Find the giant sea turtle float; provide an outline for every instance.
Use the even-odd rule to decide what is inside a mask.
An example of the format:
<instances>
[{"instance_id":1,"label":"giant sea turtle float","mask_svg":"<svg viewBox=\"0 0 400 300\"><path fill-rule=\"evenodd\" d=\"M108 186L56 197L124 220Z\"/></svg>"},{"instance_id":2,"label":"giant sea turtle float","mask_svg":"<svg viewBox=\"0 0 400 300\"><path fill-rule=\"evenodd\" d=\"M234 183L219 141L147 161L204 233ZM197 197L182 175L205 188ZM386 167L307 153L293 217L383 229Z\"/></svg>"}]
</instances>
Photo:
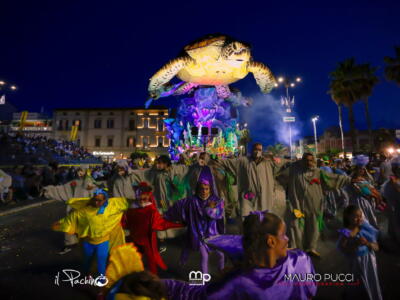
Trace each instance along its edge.
<instances>
[{"instance_id":1,"label":"giant sea turtle float","mask_svg":"<svg viewBox=\"0 0 400 300\"><path fill-rule=\"evenodd\" d=\"M253 61L251 54L249 45L231 38L225 35L209 35L185 46L180 55L166 64L157 72L151 77L148 89L150 98L154 99L172 94L177 95L185 94L197 86L215 86L219 97L226 98L230 96L230 92L229 85L245 77L249 72L253 74L258 85L263 93L268 93L274 86L276 82L272 73L268 67L261 63ZM171 85L170 81L176 76L183 81L179 84Z\"/></svg>"}]
</instances>

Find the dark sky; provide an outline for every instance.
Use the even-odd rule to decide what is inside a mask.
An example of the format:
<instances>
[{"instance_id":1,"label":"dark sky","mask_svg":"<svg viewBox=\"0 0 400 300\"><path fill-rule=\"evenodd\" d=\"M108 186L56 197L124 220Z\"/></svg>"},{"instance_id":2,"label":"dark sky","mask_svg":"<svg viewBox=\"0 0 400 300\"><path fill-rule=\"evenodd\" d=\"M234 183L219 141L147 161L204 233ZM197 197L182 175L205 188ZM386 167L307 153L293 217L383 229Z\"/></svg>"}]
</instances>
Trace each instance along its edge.
<instances>
[{"instance_id":1,"label":"dark sky","mask_svg":"<svg viewBox=\"0 0 400 300\"><path fill-rule=\"evenodd\" d=\"M74 1L34 1L2 0L0 6L0 78L18 85L19 90L7 98L19 108L38 112L43 105L48 112L57 107L92 107L135 106L143 104L146 99L148 80L157 69L174 57L187 42L209 33L219 32L227 34L251 44L254 59L268 65L276 75L302 76L303 84L293 90L297 101L296 110L303 124L303 134L311 134L311 115L320 114L320 129L337 123L337 109L327 93L329 80L328 75L339 61L353 56L361 63L367 62L380 67L381 82L376 88L370 100L374 126L400 127L400 87L383 79L383 56L394 55L394 45L400 45L400 5L398 1L367 1L363 0L343 1L221 1ZM251 95L258 93L258 87L250 74L246 79L236 85L244 94ZM356 106L356 117L358 126L363 127L365 123L362 104ZM178 102L172 97L158 102L167 105ZM284 91L280 89L272 93L278 98Z\"/></svg>"}]
</instances>

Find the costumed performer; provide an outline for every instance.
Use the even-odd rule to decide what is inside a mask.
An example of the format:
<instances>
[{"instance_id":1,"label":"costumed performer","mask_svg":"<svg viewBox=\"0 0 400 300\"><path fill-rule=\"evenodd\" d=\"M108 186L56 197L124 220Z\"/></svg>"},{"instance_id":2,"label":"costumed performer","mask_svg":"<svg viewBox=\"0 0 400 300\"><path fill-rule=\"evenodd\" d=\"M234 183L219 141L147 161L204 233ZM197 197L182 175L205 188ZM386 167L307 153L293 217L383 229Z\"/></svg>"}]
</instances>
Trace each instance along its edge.
<instances>
[{"instance_id":1,"label":"costumed performer","mask_svg":"<svg viewBox=\"0 0 400 300\"><path fill-rule=\"evenodd\" d=\"M209 245L225 252L234 262L235 269L224 276L221 280L209 283L204 286L194 286L182 281L172 280L164 280L168 293L169 299L180 300L198 300L203 299L214 300L221 299L240 300L244 299L261 300L267 299L294 300L307 300L315 296L317 288L315 281L303 280L305 277L315 273L310 257L300 250L287 250L288 238L286 234L286 226L283 220L275 214L265 212L255 211L245 218L243 225L243 236L237 235L224 235L213 237L208 240ZM297 275L288 280L287 278L292 275Z\"/></svg>"},{"instance_id":2,"label":"costumed performer","mask_svg":"<svg viewBox=\"0 0 400 300\"><path fill-rule=\"evenodd\" d=\"M129 207L128 201L124 198L109 198L107 192L102 189L97 189L94 193L94 198L72 198L66 203L76 209L62 219L53 224L52 229L56 231L60 231L72 234L76 234L78 238L83 239L84 261L84 272L89 273L92 258L95 254L97 258L97 269L99 273L104 275L108 256L109 249L117 245L125 243L125 239L121 224L121 219L125 210Z\"/></svg>"},{"instance_id":3,"label":"costumed performer","mask_svg":"<svg viewBox=\"0 0 400 300\"><path fill-rule=\"evenodd\" d=\"M378 230L365 221L361 209L354 205L350 205L344 210L343 217L343 222L344 228L340 230L340 236L338 242L338 248L345 255L349 262L351 271L354 275L356 280L359 280L361 284L349 286L345 292L350 299L359 299L382 300L382 296L378 276L377 266L375 252L379 250L377 240Z\"/></svg>"},{"instance_id":4,"label":"costumed performer","mask_svg":"<svg viewBox=\"0 0 400 300\"><path fill-rule=\"evenodd\" d=\"M164 286L157 276L145 271L144 268L141 255L137 249L131 242L114 248L110 252L109 266L107 266L106 275L108 282L103 293L106 295L106 300L166 300L166 291Z\"/></svg>"},{"instance_id":5,"label":"costumed performer","mask_svg":"<svg viewBox=\"0 0 400 300\"><path fill-rule=\"evenodd\" d=\"M224 204L223 200L217 197L214 188L213 179L210 168L204 168L199 176L195 195L181 200L177 202L168 210L164 216L168 220L182 223L187 225L186 242L182 252L180 260L181 264L186 264L190 250L200 251L201 255L201 269L203 273L208 273L208 258L210 250L204 240L209 237L224 233L224 223L223 219L224 213ZM220 271L224 268L224 254L216 250L218 257L218 267Z\"/></svg>"},{"instance_id":6,"label":"costumed performer","mask_svg":"<svg viewBox=\"0 0 400 300\"><path fill-rule=\"evenodd\" d=\"M136 200L130 206L126 213L126 227L130 232L130 238L147 260L148 268L153 274L157 274L157 266L165 270L167 268L160 255L157 244L157 238L156 231L161 231L170 228L176 228L183 227L183 224L174 223L166 220L161 216L156 207L154 198L151 187L142 181L136 191Z\"/></svg>"},{"instance_id":7,"label":"costumed performer","mask_svg":"<svg viewBox=\"0 0 400 300\"><path fill-rule=\"evenodd\" d=\"M44 187L43 191L45 198L50 199L66 202L70 199L75 198L91 198L96 187L96 182L92 177L88 168L83 166L76 169L76 175L75 179L63 185L52 185ZM65 254L71 251L73 247L77 245L78 241L77 237L73 234L64 233L64 248L58 253L61 255ZM73 209L70 205L66 205L66 213L67 215L73 211Z\"/></svg>"}]
</instances>

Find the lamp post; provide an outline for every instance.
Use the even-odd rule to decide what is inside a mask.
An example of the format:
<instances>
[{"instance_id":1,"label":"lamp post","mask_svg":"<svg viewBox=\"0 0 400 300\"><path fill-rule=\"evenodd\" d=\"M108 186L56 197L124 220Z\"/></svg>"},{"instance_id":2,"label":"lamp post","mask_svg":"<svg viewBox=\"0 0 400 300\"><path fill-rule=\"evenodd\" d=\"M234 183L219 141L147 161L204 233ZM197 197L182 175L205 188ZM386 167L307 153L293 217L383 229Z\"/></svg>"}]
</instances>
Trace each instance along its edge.
<instances>
[{"instance_id":1,"label":"lamp post","mask_svg":"<svg viewBox=\"0 0 400 300\"><path fill-rule=\"evenodd\" d=\"M318 152L318 147L317 136L316 121L318 121L319 117L320 116L316 116L311 119L313 123L314 133L315 149L315 156L317 156Z\"/></svg>"},{"instance_id":2,"label":"lamp post","mask_svg":"<svg viewBox=\"0 0 400 300\"><path fill-rule=\"evenodd\" d=\"M277 88L281 83L286 89L286 95L285 97L281 97L281 105L285 108L286 116L283 117L283 121L289 123L288 125L289 135L289 142L290 156L291 160L293 157L292 134L291 122L295 122L295 117L291 115L295 102L294 96L291 98L289 95L289 88L293 88L297 85L295 84L301 82L301 78L299 77L294 78L296 79L292 79L284 77L278 77L277 83L275 85Z\"/></svg>"},{"instance_id":3,"label":"lamp post","mask_svg":"<svg viewBox=\"0 0 400 300\"><path fill-rule=\"evenodd\" d=\"M0 80L0 104L5 104L5 95L7 91L13 91L17 90L17 87L14 85L8 83L2 80Z\"/></svg>"}]
</instances>

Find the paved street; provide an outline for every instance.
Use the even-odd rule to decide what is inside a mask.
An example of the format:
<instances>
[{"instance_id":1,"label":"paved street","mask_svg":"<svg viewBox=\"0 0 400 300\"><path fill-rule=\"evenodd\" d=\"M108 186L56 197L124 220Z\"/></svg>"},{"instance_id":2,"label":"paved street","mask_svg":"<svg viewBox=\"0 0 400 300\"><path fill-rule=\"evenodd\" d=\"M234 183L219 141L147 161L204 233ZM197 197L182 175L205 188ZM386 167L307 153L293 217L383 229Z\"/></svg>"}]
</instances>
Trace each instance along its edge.
<instances>
[{"instance_id":1,"label":"paved street","mask_svg":"<svg viewBox=\"0 0 400 300\"><path fill-rule=\"evenodd\" d=\"M81 253L79 247L64 255L56 254L62 246L63 234L50 231L50 225L65 214L64 204L57 202L29 209L10 215L0 217L0 300L26 299L93 299L96 292L95 288L88 286L77 286L71 287L67 282L60 282L59 286L55 284L55 275L65 269L71 269L80 270ZM400 255L390 254L382 249L378 254L379 273L384 292L385 299L400 299L400 287L398 283L398 276L400 269ZM313 260L317 273L346 273L344 260L335 249L336 230L334 230L335 225L332 221L328 226L330 230L325 231L321 245L321 252L324 257L320 260ZM184 267L177 263L179 255L181 238L167 241L167 251L162 255L169 268L167 272L161 272L160 277L168 278L172 277L187 280L189 271L196 270L200 259L199 254L193 253L190 257L189 263ZM338 300L343 290L338 287L319 287L317 299ZM212 255L211 260L211 275L215 280L216 274L214 259ZM229 226L228 231L235 232L235 227Z\"/></svg>"}]
</instances>

